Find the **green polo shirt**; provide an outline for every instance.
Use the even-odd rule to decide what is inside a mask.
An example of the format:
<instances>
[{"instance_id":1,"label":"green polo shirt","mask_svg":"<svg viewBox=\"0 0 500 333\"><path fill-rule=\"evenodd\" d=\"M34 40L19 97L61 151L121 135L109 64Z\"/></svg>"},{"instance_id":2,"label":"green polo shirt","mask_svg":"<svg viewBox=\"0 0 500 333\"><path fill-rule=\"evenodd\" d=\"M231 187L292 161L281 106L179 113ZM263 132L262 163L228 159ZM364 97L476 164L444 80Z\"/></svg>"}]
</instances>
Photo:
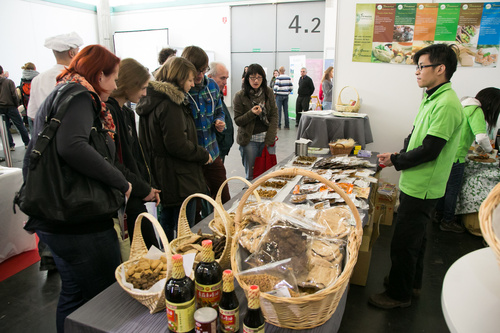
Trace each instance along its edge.
<instances>
[{"instance_id":1,"label":"green polo shirt","mask_svg":"<svg viewBox=\"0 0 500 333\"><path fill-rule=\"evenodd\" d=\"M444 195L451 168L456 155L459 142L462 124L464 117L461 104L456 94L451 87L451 83L448 82L440 87L430 96L426 96L422 101L417 115L414 122L414 128L408 145L407 152L422 145L423 139L428 135L435 136L446 140L447 142L439 155L436 159L402 171L399 184L400 189L406 194L421 199L435 199L440 198Z\"/></svg>"},{"instance_id":2,"label":"green polo shirt","mask_svg":"<svg viewBox=\"0 0 500 333\"><path fill-rule=\"evenodd\" d=\"M455 161L457 160L461 163L465 163L465 157L470 147L473 142L476 135L482 133L487 133L485 117L483 112L480 106L475 105L471 105L464 108L465 121L462 127L462 132L457 153Z\"/></svg>"}]
</instances>

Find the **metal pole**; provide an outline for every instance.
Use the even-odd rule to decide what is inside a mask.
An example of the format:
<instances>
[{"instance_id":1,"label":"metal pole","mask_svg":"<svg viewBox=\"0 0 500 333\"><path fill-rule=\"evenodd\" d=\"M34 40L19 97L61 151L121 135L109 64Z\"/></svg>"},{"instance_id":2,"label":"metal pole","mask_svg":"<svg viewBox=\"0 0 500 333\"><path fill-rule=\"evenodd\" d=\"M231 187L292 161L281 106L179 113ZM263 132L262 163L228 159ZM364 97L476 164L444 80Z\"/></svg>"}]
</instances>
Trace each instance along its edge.
<instances>
[{"instance_id":1,"label":"metal pole","mask_svg":"<svg viewBox=\"0 0 500 333\"><path fill-rule=\"evenodd\" d=\"M8 167L12 167L12 159L11 157L9 144L7 131L5 115L2 114L1 117L2 121L0 127L0 132L2 143L7 168Z\"/></svg>"}]
</instances>

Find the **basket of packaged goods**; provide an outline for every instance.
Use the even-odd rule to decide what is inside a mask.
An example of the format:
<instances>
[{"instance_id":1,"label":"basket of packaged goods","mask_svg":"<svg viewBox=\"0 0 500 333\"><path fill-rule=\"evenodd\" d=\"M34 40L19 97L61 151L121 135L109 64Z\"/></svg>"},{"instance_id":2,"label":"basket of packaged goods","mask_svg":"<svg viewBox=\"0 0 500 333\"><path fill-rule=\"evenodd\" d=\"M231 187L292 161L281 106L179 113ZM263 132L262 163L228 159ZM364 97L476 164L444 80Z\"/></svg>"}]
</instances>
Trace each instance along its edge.
<instances>
[{"instance_id":1,"label":"basket of packaged goods","mask_svg":"<svg viewBox=\"0 0 500 333\"><path fill-rule=\"evenodd\" d=\"M246 185L251 186L251 183L246 179L238 176L234 176L229 178L224 181L220 187L216 196L216 202L222 209L227 221L230 226L230 234L234 236L234 213L229 213L224 209L222 201L222 193L224 188L230 180L239 180L246 184ZM209 222L209 227L213 232L217 236L221 237L226 235L225 225L218 210L214 210L214 219ZM260 197L256 191L254 191L254 195L257 201L260 202Z\"/></svg>"},{"instance_id":2,"label":"basket of packaged goods","mask_svg":"<svg viewBox=\"0 0 500 333\"><path fill-rule=\"evenodd\" d=\"M340 155L345 154L349 155L355 145L355 141L352 139L340 139L334 142L330 142L329 145L331 155Z\"/></svg>"},{"instance_id":3,"label":"basket of packaged goods","mask_svg":"<svg viewBox=\"0 0 500 333\"><path fill-rule=\"evenodd\" d=\"M151 314L165 310L165 303L164 288L166 280L172 276L172 264L171 259L172 255L168 240L160 224L155 217L147 213L142 213L138 217L135 223L134 235L131 247L129 260L119 265L115 271L115 276L119 285L131 296L149 309ZM141 224L145 217L151 223L152 223L163 245L164 253L158 250L149 252L142 237Z\"/></svg>"},{"instance_id":4,"label":"basket of packaged goods","mask_svg":"<svg viewBox=\"0 0 500 333\"><path fill-rule=\"evenodd\" d=\"M482 235L496 256L497 262L500 266L500 206L499 208L500 200L500 182L491 191L487 197L480 206L479 213L480 226L482 233Z\"/></svg>"},{"instance_id":5,"label":"basket of packaged goods","mask_svg":"<svg viewBox=\"0 0 500 333\"><path fill-rule=\"evenodd\" d=\"M342 88L342 89L339 93L337 100L336 107L335 105L335 110L341 112L357 112L360 108L360 102L359 95L357 91L354 87L346 86ZM356 101L352 100L351 99L349 103L343 103L341 97L342 93L346 88L350 88L353 89L356 95Z\"/></svg>"},{"instance_id":6,"label":"basket of packaged goods","mask_svg":"<svg viewBox=\"0 0 500 333\"><path fill-rule=\"evenodd\" d=\"M260 297L262 310L267 322L280 327L294 329L308 329L322 325L333 315L346 288L357 260L358 252L362 237L362 227L359 213L350 198L334 183L311 171L297 168L289 168L270 173L258 179L244 194L238 206L234 220L236 229L231 248L231 265L240 286L247 293L251 285L258 285L261 291ZM333 190L344 199L345 205L319 209L299 207L280 202L263 202L244 205L253 190L269 179L283 175L304 176L315 179Z\"/></svg>"},{"instance_id":7,"label":"basket of packaged goods","mask_svg":"<svg viewBox=\"0 0 500 333\"><path fill-rule=\"evenodd\" d=\"M223 269L230 268L230 255L232 236L230 232L231 229L223 208L210 197L203 194L194 194L185 199L181 207L178 222L177 238L170 243L170 247L173 254L183 254L194 253L196 254L193 267L194 269L202 257L202 242L208 239L212 241L215 259ZM188 202L195 198L201 198L213 205L215 211L219 216L226 231L224 235L202 233L201 230L197 233L192 233L186 214L186 209Z\"/></svg>"}]
</instances>

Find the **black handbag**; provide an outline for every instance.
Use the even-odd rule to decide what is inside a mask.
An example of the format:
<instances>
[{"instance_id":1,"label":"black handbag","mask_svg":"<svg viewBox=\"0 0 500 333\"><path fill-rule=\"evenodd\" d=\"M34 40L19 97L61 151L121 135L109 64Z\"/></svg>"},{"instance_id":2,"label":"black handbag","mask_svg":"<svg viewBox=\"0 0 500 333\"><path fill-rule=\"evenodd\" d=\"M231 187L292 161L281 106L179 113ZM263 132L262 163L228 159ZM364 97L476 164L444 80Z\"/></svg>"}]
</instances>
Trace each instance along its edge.
<instances>
[{"instance_id":1,"label":"black handbag","mask_svg":"<svg viewBox=\"0 0 500 333\"><path fill-rule=\"evenodd\" d=\"M96 94L87 90L74 90L75 83L69 83L60 87L52 104L50 112L46 119L45 124L30 155L30 163L25 181L15 198L14 201L24 213L33 218L41 220L69 223L79 223L91 220L112 218L124 203L124 195L119 190L92 178L86 176L69 166L57 153L55 135L72 99L77 95L84 93L94 94L95 101L99 103L100 99ZM95 114L94 125L90 133L89 144L95 149L109 162L114 161L107 147L104 135L108 135L107 130L103 129L99 116L99 111L94 103ZM57 113L51 117L54 113L57 107Z\"/></svg>"}]
</instances>

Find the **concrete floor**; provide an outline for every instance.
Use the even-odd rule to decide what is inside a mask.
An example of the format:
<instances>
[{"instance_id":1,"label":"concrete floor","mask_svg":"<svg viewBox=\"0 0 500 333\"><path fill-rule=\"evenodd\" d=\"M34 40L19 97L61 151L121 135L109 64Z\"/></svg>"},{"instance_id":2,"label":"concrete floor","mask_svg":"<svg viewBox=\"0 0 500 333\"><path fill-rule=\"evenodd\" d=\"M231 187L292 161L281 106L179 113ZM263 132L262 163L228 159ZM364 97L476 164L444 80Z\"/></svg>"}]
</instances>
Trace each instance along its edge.
<instances>
[{"instance_id":1,"label":"concrete floor","mask_svg":"<svg viewBox=\"0 0 500 333\"><path fill-rule=\"evenodd\" d=\"M358 332L408 332L448 332L441 308L441 294L442 284L446 271L457 259L470 252L483 247L482 238L474 236L468 233L460 234L442 232L437 225L430 224L428 228L428 242L425 260L424 283L420 299L412 299L412 306L404 309L381 310L368 304L367 299L373 293L378 293L384 290L382 283L390 268L389 248L394 226L381 226L379 238L374 245L367 285L364 287L351 285L349 292L345 311L339 332L343 333ZM60 279L58 273L39 272L39 262L0 283L0 332L16 333L33 332L55 332L55 311L57 304L60 286ZM278 162L293 152L296 133L293 120L291 123L291 129L278 131L277 156ZM236 142L225 161L228 176L245 176L238 147ZM21 167L24 150L19 134L14 137L19 148L12 153L14 166ZM230 183L231 194L239 193L243 186L240 182Z\"/></svg>"}]
</instances>

